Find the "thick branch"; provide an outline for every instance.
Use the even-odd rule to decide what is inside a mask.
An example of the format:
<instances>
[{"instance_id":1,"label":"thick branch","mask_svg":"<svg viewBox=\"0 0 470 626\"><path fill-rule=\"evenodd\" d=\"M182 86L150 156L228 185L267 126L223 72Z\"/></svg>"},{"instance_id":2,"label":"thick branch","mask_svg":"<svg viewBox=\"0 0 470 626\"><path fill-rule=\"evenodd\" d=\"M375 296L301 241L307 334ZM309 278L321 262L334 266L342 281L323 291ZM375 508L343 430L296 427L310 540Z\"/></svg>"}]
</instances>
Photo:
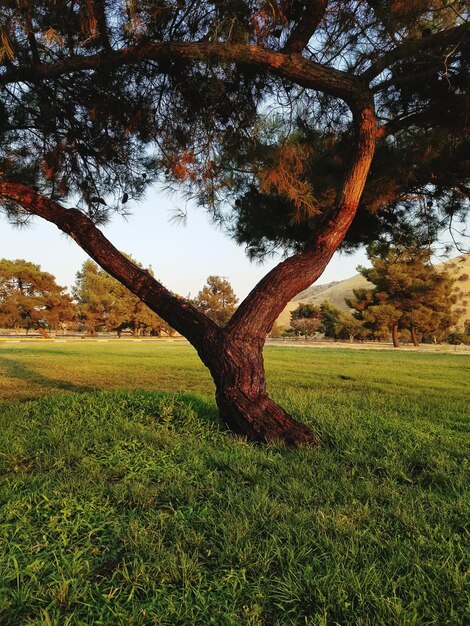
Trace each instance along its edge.
<instances>
[{"instance_id":1,"label":"thick branch","mask_svg":"<svg viewBox=\"0 0 470 626\"><path fill-rule=\"evenodd\" d=\"M304 9L304 14L289 36L283 49L284 53L301 53L307 45L309 41L322 19L325 13L327 4L327 0L309 0L306 2L302 2Z\"/></svg>"},{"instance_id":2,"label":"thick branch","mask_svg":"<svg viewBox=\"0 0 470 626\"><path fill-rule=\"evenodd\" d=\"M108 28L106 15L105 4L104 0L95 0L93 3L93 9L95 17L96 17L100 41L104 49L108 51L112 49L109 38Z\"/></svg>"},{"instance_id":3,"label":"thick branch","mask_svg":"<svg viewBox=\"0 0 470 626\"><path fill-rule=\"evenodd\" d=\"M436 113L443 113L438 109L430 109L421 111L410 114L402 118L389 121L377 128L377 140L398 133L403 130L405 130L414 126L423 127L430 125L433 121L435 119Z\"/></svg>"},{"instance_id":4,"label":"thick branch","mask_svg":"<svg viewBox=\"0 0 470 626\"><path fill-rule=\"evenodd\" d=\"M136 295L167 322L197 347L200 345L202 336L209 346L220 334L220 328L206 316L185 300L172 294L146 270L137 266L114 247L88 217L77 209L67 209L50 199L21 184L5 182L0 182L0 195L16 202L31 214L36 215L56 225L59 229L73 238L83 250L89 254L99 265Z\"/></svg>"},{"instance_id":5,"label":"thick branch","mask_svg":"<svg viewBox=\"0 0 470 626\"><path fill-rule=\"evenodd\" d=\"M412 58L418 53L424 50L436 48L453 44L465 39L468 35L470 31L470 24L466 23L461 25L441 32L417 39L413 39L407 40L402 44L391 50L378 59L366 70L362 73L361 78L368 83L386 69L399 60Z\"/></svg>"},{"instance_id":6,"label":"thick branch","mask_svg":"<svg viewBox=\"0 0 470 626\"><path fill-rule=\"evenodd\" d=\"M327 94L341 98L351 106L358 107L363 104L365 89L360 81L346 73L311 61L298 54L288 54L267 50L259 46L241 44L203 43L160 43L151 42L125 48L118 51L111 51L85 56L75 56L55 63L35 65L28 67L9 69L0 76L0 85L17 82L28 82L43 79L53 79L74 72L92 70L108 71L125 65L129 65L148 60L155 60L172 58L176 60L199 61L209 60L223 62L230 62L249 65L259 69L268 70L301 86L322 91Z\"/></svg>"},{"instance_id":7,"label":"thick branch","mask_svg":"<svg viewBox=\"0 0 470 626\"><path fill-rule=\"evenodd\" d=\"M341 243L355 215L365 184L374 153L377 133L375 116L372 103L354 115L356 133L352 160L337 198L336 207L327 217L317 230L308 249L285 260L268 273L249 294L239 307L226 328L227 332L235 336L258 337L268 334L275 321L286 305L296 294L309 286L320 277L334 253Z\"/></svg>"}]
</instances>

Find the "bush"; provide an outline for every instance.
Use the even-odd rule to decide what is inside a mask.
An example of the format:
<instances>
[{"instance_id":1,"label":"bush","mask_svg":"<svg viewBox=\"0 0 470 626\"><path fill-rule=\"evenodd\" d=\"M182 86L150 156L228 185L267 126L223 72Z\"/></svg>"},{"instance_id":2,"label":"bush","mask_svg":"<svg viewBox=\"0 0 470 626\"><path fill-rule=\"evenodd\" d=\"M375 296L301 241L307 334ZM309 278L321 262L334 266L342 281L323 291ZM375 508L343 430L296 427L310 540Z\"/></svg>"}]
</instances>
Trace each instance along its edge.
<instances>
[{"instance_id":1,"label":"bush","mask_svg":"<svg viewBox=\"0 0 470 626\"><path fill-rule=\"evenodd\" d=\"M462 344L466 345L470 345L470 336L466 334L457 332L451 332L447 337L446 343L453 345L458 345Z\"/></svg>"}]
</instances>

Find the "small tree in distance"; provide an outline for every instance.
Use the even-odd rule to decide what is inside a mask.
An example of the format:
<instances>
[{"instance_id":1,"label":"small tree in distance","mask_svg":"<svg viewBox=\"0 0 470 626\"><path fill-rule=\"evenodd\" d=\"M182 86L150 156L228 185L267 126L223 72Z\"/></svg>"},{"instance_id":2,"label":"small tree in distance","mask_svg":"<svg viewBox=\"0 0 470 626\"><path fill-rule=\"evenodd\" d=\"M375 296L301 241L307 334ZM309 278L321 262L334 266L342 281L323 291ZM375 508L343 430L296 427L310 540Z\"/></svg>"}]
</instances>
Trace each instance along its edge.
<instances>
[{"instance_id":1,"label":"small tree in distance","mask_svg":"<svg viewBox=\"0 0 470 626\"><path fill-rule=\"evenodd\" d=\"M341 340L347 339L350 341L367 339L369 334L363 323L348 312L342 311L327 301L323 301L320 306L320 311L322 323L322 331L326 338Z\"/></svg>"},{"instance_id":2,"label":"small tree in distance","mask_svg":"<svg viewBox=\"0 0 470 626\"><path fill-rule=\"evenodd\" d=\"M116 306L116 300L112 292L113 282L113 278L98 266L92 260L86 260L76 275L76 281L73 288L73 294L78 304L81 319L83 320L88 328L89 335L94 336L99 327L109 328L114 325L113 312Z\"/></svg>"},{"instance_id":3,"label":"small tree in distance","mask_svg":"<svg viewBox=\"0 0 470 626\"><path fill-rule=\"evenodd\" d=\"M143 331L147 332L172 334L174 331L171 327L129 290L91 260L86 260L77 275L73 290L74 296L77 300L81 317L87 323L89 335L96 335L96 330L100 327L107 331L116 330L119 336L124 329L131 329L135 337Z\"/></svg>"},{"instance_id":4,"label":"small tree in distance","mask_svg":"<svg viewBox=\"0 0 470 626\"><path fill-rule=\"evenodd\" d=\"M226 278L212 275L207 278L207 283L198 293L196 297L193 301L194 306L206 315L221 327L225 326L235 312L238 299L235 294L230 283Z\"/></svg>"},{"instance_id":5,"label":"small tree in distance","mask_svg":"<svg viewBox=\"0 0 470 626\"><path fill-rule=\"evenodd\" d=\"M356 316L374 331L379 339L391 333L394 347L398 347L398 331L406 329L410 331L414 346L418 346L418 334L422 336L431 336L437 341L444 336L455 320L450 308L457 298L452 294L453 282L447 272L437 272L430 263L431 252L429 248L402 248L391 246L369 246L369 252L372 268L358 267L360 273L376 287L371 290L361 289L354 292L355 298L347 299L347 304L356 311Z\"/></svg>"},{"instance_id":6,"label":"small tree in distance","mask_svg":"<svg viewBox=\"0 0 470 626\"><path fill-rule=\"evenodd\" d=\"M337 339L346 339L351 342L356 341L362 341L368 338L369 334L363 323L352 315L350 313L342 311L339 318L339 322L337 330Z\"/></svg>"},{"instance_id":7,"label":"small tree in distance","mask_svg":"<svg viewBox=\"0 0 470 626\"><path fill-rule=\"evenodd\" d=\"M300 303L297 308L290 313L290 326L298 335L303 336L307 339L314 336L318 332L322 332L322 324L320 307L310 304Z\"/></svg>"}]
</instances>

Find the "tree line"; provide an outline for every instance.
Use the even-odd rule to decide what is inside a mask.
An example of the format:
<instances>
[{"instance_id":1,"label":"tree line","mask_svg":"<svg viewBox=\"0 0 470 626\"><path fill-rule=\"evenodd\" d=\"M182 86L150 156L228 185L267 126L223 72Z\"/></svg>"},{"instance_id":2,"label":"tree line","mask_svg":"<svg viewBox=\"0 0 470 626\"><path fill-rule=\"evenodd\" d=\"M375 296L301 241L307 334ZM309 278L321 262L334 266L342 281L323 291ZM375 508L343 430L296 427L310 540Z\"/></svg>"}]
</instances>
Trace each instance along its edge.
<instances>
[{"instance_id":1,"label":"tree line","mask_svg":"<svg viewBox=\"0 0 470 626\"><path fill-rule=\"evenodd\" d=\"M396 348L400 341L412 341L416 347L420 341L431 342L451 341L470 342L470 326L466 325L463 333L449 332L457 320L457 315L451 311L456 299L453 289L454 282L447 272L437 272L431 264L430 248L401 248L396 246L373 244L367 249L372 268L358 267L359 271L375 287L355 289L351 298L345 300L351 311L344 311L325 301L319 305L301 303L291 313L290 327L283 332L284 336L301 336L308 338L321 333L326 339L357 341L372 340L387 341L391 338ZM54 276L41 270L40 266L24 260L11 260L1 259L0 264L0 326L11 329L38 330L45 338L52 329L57 333L80 332L93 336L98 332L116 332L118 336L127 331L135 336L148 335L152 336L173 335L176 331L126 288L91 260L86 260L77 275L70 295L58 284ZM223 328L235 311L238 300L229 281L224 277L212 275L191 303ZM274 328L270 336L280 335L278 329Z\"/></svg>"},{"instance_id":2,"label":"tree line","mask_svg":"<svg viewBox=\"0 0 470 626\"><path fill-rule=\"evenodd\" d=\"M47 339L49 332L62 333L79 332L94 336L98 332L116 332L119 337L126 330L135 336L148 335L154 336L173 335L177 332L129 290L91 260L85 261L76 276L71 295L62 287L58 285L54 276L42 270L40 266L29 261L0 259L0 327L17 331L34 329ZM194 305L221 325L225 324L234 312L237 299L228 280L215 276L209 276L206 284L192 301Z\"/></svg>"},{"instance_id":3,"label":"tree line","mask_svg":"<svg viewBox=\"0 0 470 626\"><path fill-rule=\"evenodd\" d=\"M450 341L454 343L470 343L470 325L465 323L464 333L450 332L457 321L458 315L451 310L457 299L453 291L454 282L447 272L437 272L431 263L431 252L429 248L404 248L382 244L375 244L368 247L371 268L358 267L359 271L374 287L370 289L364 288L353 290L353 297L345 300L351 311L343 311L326 301L318 306L302 303L291 313L291 322L286 334L309 337L319 333L329 339L357 341L370 340L389 341L391 336L394 347L398 347L400 341L412 341L416 347L420 341L433 342Z\"/></svg>"}]
</instances>

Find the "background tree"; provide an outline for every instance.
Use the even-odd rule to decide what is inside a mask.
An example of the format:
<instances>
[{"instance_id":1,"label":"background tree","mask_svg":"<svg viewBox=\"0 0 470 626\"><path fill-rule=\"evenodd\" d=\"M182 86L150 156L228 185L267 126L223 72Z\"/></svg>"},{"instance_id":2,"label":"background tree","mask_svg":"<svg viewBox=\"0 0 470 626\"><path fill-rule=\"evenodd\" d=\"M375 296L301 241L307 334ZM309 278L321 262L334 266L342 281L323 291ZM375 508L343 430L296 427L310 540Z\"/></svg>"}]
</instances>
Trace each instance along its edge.
<instances>
[{"instance_id":1,"label":"background tree","mask_svg":"<svg viewBox=\"0 0 470 626\"><path fill-rule=\"evenodd\" d=\"M313 336L318 332L322 332L322 323L320 307L310 304L300 303L298 307L291 312L290 317L291 318L290 325L298 335L304 336L306 339Z\"/></svg>"},{"instance_id":2,"label":"background tree","mask_svg":"<svg viewBox=\"0 0 470 626\"><path fill-rule=\"evenodd\" d=\"M352 342L356 340L361 341L369 338L369 333L362 322L349 313L345 312L341 312L337 332L337 339L346 339Z\"/></svg>"},{"instance_id":3,"label":"background tree","mask_svg":"<svg viewBox=\"0 0 470 626\"><path fill-rule=\"evenodd\" d=\"M73 294L78 304L80 316L85 322L88 328L88 332L92 337L100 327L108 330L114 326L117 319L116 310L120 305L113 292L114 279L91 260L88 260L83 263L82 269L76 274L76 280L73 290Z\"/></svg>"},{"instance_id":4,"label":"background tree","mask_svg":"<svg viewBox=\"0 0 470 626\"><path fill-rule=\"evenodd\" d=\"M362 321L358 319L349 313L341 310L327 301L323 301L320 306L320 311L322 330L326 338L338 340L341 339L347 339L351 341L358 340L364 340L368 338L369 334Z\"/></svg>"},{"instance_id":5,"label":"background tree","mask_svg":"<svg viewBox=\"0 0 470 626\"><path fill-rule=\"evenodd\" d=\"M422 335L432 335L436 338L440 338L448 331L454 320L450 307L455 301L455 297L452 293L453 281L446 272L436 272L430 261L431 251L427 248L422 249L414 248L403 249L390 246L385 247L377 246L369 247L369 252L372 268L359 268L360 273L376 287L372 290L355 290L355 298L347 301L348 305L356 310L358 317L371 327L379 338L383 338L385 332L391 331L394 347L398 346L398 329L409 329L414 345L418 345L417 331Z\"/></svg>"},{"instance_id":6,"label":"background tree","mask_svg":"<svg viewBox=\"0 0 470 626\"><path fill-rule=\"evenodd\" d=\"M144 304L141 300L115 279L90 260L84 262L82 269L78 272L74 289L74 295L78 302L81 316L87 323L90 335L94 335L99 326L108 331L115 330L120 334L124 330L130 327L135 337L144 331L159 334L163 332L170 335L174 332L172 328Z\"/></svg>"},{"instance_id":7,"label":"background tree","mask_svg":"<svg viewBox=\"0 0 470 626\"><path fill-rule=\"evenodd\" d=\"M359 289L354 291L354 298L346 300L347 304L356 311L356 317L377 341L388 341L392 335L393 346L398 348L399 342L398 333L399 335L398 322L401 316L400 312L393 305L375 298L373 290Z\"/></svg>"},{"instance_id":8,"label":"background tree","mask_svg":"<svg viewBox=\"0 0 470 626\"><path fill-rule=\"evenodd\" d=\"M0 90L1 94L0 191L4 208L12 220L25 221L32 213L50 221L72 237L99 264L190 340L215 380L217 402L222 418L232 430L253 440L282 439L293 444L319 441L317 436L275 404L267 395L262 352L265 337L288 301L318 279L349 231L352 243L374 240L384 224L391 225L396 211L409 211L410 223L416 228L411 197L430 192L436 200L427 216L430 231L435 230L439 211L449 223L466 212L469 193L468 150L468 6L464 1L376 2L321 0L264 3L257 0L182 2L159 6L145 2L87 0L75 3L42 1L3 4L1 10ZM157 176L184 187L252 253L264 254L278 248L291 254L261 280L222 328L117 251L97 228L113 207L122 210ZM368 209L380 210L387 219L371 220ZM332 169L314 174L319 158ZM79 209L62 206L70 198L78 198ZM267 109L273 110L272 123L265 121Z\"/></svg>"},{"instance_id":9,"label":"background tree","mask_svg":"<svg viewBox=\"0 0 470 626\"><path fill-rule=\"evenodd\" d=\"M229 281L225 278L217 276L209 276L205 285L193 301L194 306L220 326L225 326L232 316L235 310L238 299L235 294Z\"/></svg>"},{"instance_id":10,"label":"background tree","mask_svg":"<svg viewBox=\"0 0 470 626\"><path fill-rule=\"evenodd\" d=\"M333 339L338 339L338 334L341 316L341 311L329 302L325 300L320 305L320 312L322 323L323 332L326 338Z\"/></svg>"},{"instance_id":11,"label":"background tree","mask_svg":"<svg viewBox=\"0 0 470 626\"><path fill-rule=\"evenodd\" d=\"M1 259L0 264L0 322L3 326L13 328L36 328L45 339L49 337L47 330L50 327L58 328L60 324L72 321L76 314L76 308L70 296L65 293L65 288L58 286L52 274L42 271L39 265L23 260L13 260Z\"/></svg>"}]
</instances>

